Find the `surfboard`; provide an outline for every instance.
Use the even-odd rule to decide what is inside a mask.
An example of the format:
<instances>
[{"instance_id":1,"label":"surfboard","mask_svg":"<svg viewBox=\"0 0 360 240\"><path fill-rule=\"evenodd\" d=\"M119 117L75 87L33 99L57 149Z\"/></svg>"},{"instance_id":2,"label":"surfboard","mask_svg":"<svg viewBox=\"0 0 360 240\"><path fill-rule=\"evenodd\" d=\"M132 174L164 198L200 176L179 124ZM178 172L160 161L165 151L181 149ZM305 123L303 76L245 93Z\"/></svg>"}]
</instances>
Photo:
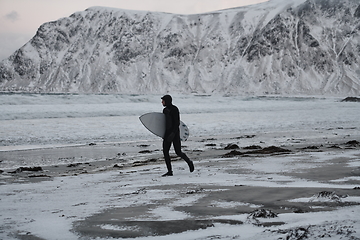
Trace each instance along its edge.
<instances>
[{"instance_id":1,"label":"surfboard","mask_svg":"<svg viewBox=\"0 0 360 240\"><path fill-rule=\"evenodd\" d=\"M152 113L147 113L140 116L139 118L141 122L151 133L162 138L164 137L166 128L166 119L164 114L159 112L150 112ZM184 124L181 120L180 123L180 127L179 125L180 131L180 137L181 141L185 141L188 139L189 135L189 130L185 123Z\"/></svg>"}]
</instances>

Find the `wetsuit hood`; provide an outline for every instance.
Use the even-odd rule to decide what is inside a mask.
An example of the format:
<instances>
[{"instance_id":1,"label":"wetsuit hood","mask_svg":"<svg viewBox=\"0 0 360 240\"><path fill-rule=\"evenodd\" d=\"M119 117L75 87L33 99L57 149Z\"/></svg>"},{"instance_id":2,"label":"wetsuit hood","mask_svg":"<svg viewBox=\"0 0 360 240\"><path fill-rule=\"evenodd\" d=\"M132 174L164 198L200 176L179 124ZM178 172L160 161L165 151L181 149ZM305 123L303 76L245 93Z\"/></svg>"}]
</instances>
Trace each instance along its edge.
<instances>
[{"instance_id":1,"label":"wetsuit hood","mask_svg":"<svg viewBox=\"0 0 360 240\"><path fill-rule=\"evenodd\" d=\"M172 105L172 97L169 95L165 95L160 99L164 100L165 104L165 106L169 106Z\"/></svg>"}]
</instances>

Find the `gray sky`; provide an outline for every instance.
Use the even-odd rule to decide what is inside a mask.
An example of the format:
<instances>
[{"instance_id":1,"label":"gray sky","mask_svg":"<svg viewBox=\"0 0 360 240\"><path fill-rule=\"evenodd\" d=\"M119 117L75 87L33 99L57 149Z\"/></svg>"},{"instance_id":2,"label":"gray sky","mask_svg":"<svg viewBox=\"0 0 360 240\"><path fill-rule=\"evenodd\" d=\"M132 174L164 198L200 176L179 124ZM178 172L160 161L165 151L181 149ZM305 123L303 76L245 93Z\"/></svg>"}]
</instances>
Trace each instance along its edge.
<instances>
[{"instance_id":1,"label":"gray sky","mask_svg":"<svg viewBox=\"0 0 360 240\"><path fill-rule=\"evenodd\" d=\"M14 51L18 49L31 39L35 34L39 26L43 23L56 20L60 18L70 16L73 12L82 11L92 6L102 6L134 10L155 11L186 14L191 14L208 12L216 10L224 9L254 4L267 1L268 0L177 0L0 0L0 61L10 56Z\"/></svg>"}]
</instances>

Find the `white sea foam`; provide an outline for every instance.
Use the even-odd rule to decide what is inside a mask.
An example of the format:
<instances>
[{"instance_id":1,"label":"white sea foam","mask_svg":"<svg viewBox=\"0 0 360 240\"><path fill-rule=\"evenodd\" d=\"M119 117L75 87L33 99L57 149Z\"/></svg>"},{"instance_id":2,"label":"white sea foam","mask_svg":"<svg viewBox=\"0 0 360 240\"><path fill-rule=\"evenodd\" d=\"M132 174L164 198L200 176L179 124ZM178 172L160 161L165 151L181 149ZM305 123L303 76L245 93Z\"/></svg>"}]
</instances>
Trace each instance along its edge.
<instances>
[{"instance_id":1,"label":"white sea foam","mask_svg":"<svg viewBox=\"0 0 360 240\"><path fill-rule=\"evenodd\" d=\"M17 94L0 94L0 137L0 151L19 148L33 146L70 145L82 144L92 142L118 142L156 139L141 124L137 117L147 112L162 112L160 96L156 95L77 95ZM299 130L324 130L323 137L330 135L347 132L352 135L359 135L360 115L357 103L340 102L340 98L292 97L271 97L211 96L177 95L174 99L174 104L180 108L182 120L187 124L190 130L191 137L200 136L211 136L231 134L256 134L260 132L287 132Z\"/></svg>"}]
</instances>

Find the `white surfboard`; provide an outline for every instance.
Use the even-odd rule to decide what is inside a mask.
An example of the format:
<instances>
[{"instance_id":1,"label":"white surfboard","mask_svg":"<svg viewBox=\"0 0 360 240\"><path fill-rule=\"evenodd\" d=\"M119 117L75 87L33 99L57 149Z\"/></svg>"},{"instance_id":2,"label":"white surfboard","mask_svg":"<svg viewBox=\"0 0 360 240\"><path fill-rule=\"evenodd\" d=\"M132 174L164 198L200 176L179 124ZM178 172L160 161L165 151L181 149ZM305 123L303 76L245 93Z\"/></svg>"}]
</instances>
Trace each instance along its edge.
<instances>
[{"instance_id":1,"label":"white surfboard","mask_svg":"<svg viewBox=\"0 0 360 240\"><path fill-rule=\"evenodd\" d=\"M163 138L165 134L166 126L166 119L164 114L159 112L150 112L152 113L147 113L139 117L140 120L145 127L151 132L157 136ZM180 123L180 127L179 125L180 131L180 137L181 141L185 141L188 139L189 135L189 130L185 123L184 124L181 120Z\"/></svg>"}]
</instances>

